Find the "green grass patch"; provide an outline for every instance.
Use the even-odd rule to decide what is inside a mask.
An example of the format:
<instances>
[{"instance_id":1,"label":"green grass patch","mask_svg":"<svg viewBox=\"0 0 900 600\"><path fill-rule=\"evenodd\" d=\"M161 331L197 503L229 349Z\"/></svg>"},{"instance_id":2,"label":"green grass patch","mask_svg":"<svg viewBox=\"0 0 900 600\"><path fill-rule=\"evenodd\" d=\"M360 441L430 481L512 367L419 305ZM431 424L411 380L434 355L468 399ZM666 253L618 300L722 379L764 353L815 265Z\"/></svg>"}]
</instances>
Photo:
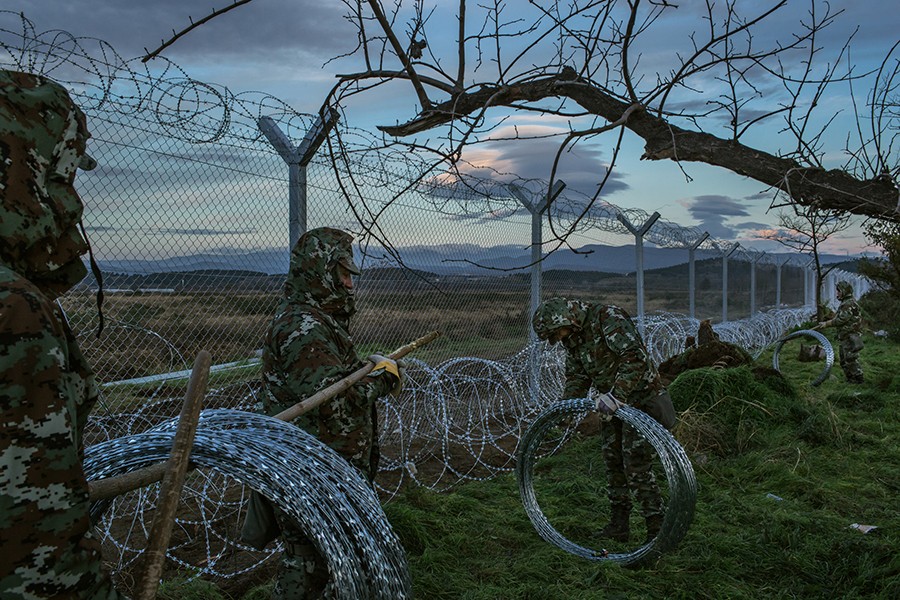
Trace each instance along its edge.
<instances>
[{"instance_id":1,"label":"green grass patch","mask_svg":"<svg viewBox=\"0 0 900 600\"><path fill-rule=\"evenodd\" d=\"M752 365L735 369L702 369L681 375L670 389L682 418L674 433L692 458L699 485L694 523L678 548L642 569L627 569L611 563L594 563L566 553L540 539L526 516L513 474L465 484L440 494L421 488L406 488L385 506L385 512L407 551L415 598L484 600L641 599L900 598L900 395L896 388L900 365L898 346L869 337L861 359L868 383L848 387L838 366L820 387L809 386L823 364L793 362L786 347L781 376L770 371L771 354ZM603 466L596 437L577 435L557 454L537 461L535 487L539 502L555 527L585 545L602 546L592 537L607 519ZM262 586L235 598L267 598L268 587ZM853 522L879 527L867 535L849 528ZM160 597L219 598L213 590L207 596L173 595ZM640 525L636 513L631 524Z\"/></svg>"}]
</instances>

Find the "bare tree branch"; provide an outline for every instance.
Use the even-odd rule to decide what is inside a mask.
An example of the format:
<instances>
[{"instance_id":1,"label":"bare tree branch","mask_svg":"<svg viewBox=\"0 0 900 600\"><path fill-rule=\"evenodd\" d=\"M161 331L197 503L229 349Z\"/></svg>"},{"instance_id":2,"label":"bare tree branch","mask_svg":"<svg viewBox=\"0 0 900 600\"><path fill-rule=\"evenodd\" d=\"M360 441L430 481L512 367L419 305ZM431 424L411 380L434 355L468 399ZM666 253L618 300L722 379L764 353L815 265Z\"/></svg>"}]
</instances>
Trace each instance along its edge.
<instances>
[{"instance_id":1,"label":"bare tree branch","mask_svg":"<svg viewBox=\"0 0 900 600\"><path fill-rule=\"evenodd\" d=\"M852 224L848 215L833 211L820 209L815 204L816 198L812 203L804 206L794 205L792 211L781 211L778 216L781 229L763 237L777 242L800 253L809 253L813 258L816 274L816 300L818 320L822 320L823 307L821 299L822 287L825 277L836 265L826 266L822 264L820 255L822 246L829 238L847 229Z\"/></svg>"},{"instance_id":2,"label":"bare tree branch","mask_svg":"<svg viewBox=\"0 0 900 600\"><path fill-rule=\"evenodd\" d=\"M806 19L800 19L788 39L757 43L757 37L792 4L784 0L772 0L768 4L706 1L705 26L690 35L691 48L668 73L649 73L655 80L641 74L639 54L633 55L641 37L667 35L662 17L679 10L675 4L634 0L529 0L533 21L516 24L500 14L507 6L497 1L476 5L485 14L482 30L469 39L478 51L478 61L473 70L466 71L464 24L472 4L458 0L457 75L451 79L418 79L421 83L448 95L445 99L423 107L417 116L399 124L379 127L386 134L400 138L446 129L451 147L445 150L448 156L458 157L475 133L496 125L487 120L487 111L499 108L573 115L572 103L599 119L622 126L644 140L643 160L670 160L680 163L697 162L718 166L766 184L799 205L828 209L899 221L896 153L887 136L896 131L897 111L891 112L888 90L897 89L886 60L878 75L883 94L872 97L875 111L870 139L859 139L860 149L847 151L857 161L853 168L827 169L823 160L823 135L837 115L818 115L827 93L835 83L855 81L852 62L843 73L838 68L849 54L849 42L838 49L836 60L817 68L822 49L817 36L845 11L832 11L830 5L812 0ZM677 90L701 93L704 85L691 84L710 73L730 91L719 100L707 101L708 110L689 113L683 108L670 108ZM787 153L755 148L740 141L749 130L778 116L785 121L781 132L795 141ZM385 69L342 76L344 83L356 85L365 78L411 79L401 58L402 69ZM463 79L481 71L483 42L491 42L489 59L497 68L496 77L464 86ZM729 114L726 138L710 132L710 124L718 127L720 113ZM782 85L780 100L766 103L766 95L774 83ZM532 62L523 70L524 58L538 54L547 62ZM611 129L602 125L584 128L585 135ZM744 18L737 6L746 6L754 13ZM540 53L552 40L553 52ZM420 0L397 0L398 5ZM503 55L507 45L513 57Z\"/></svg>"},{"instance_id":3,"label":"bare tree branch","mask_svg":"<svg viewBox=\"0 0 900 600\"><path fill-rule=\"evenodd\" d=\"M142 58L142 62L146 63L160 54L164 50L173 44L179 39L187 34L194 29L203 25L213 19L233 9L253 1L251 0L236 0L232 4L222 9L215 10L207 16L195 22L189 17L191 24L179 32L173 32L173 37L163 42L158 48L151 52L148 51L146 55Z\"/></svg>"},{"instance_id":4,"label":"bare tree branch","mask_svg":"<svg viewBox=\"0 0 900 600\"><path fill-rule=\"evenodd\" d=\"M643 111L634 111L623 125L646 141L642 159L699 162L721 167L762 182L786 193L796 202L803 205L816 197L819 207L900 221L898 210L898 190L891 178L879 176L872 179L861 180L844 171L803 166L793 159L776 156L730 140L722 139L707 133L687 130L670 124L664 119ZM589 112L614 123L629 111L630 105L586 83L566 81L557 76L545 78L499 88L485 87L434 106L406 124L378 128L392 136L407 136L429 130L490 106L504 106L515 107L517 103L564 96L573 100Z\"/></svg>"}]
</instances>

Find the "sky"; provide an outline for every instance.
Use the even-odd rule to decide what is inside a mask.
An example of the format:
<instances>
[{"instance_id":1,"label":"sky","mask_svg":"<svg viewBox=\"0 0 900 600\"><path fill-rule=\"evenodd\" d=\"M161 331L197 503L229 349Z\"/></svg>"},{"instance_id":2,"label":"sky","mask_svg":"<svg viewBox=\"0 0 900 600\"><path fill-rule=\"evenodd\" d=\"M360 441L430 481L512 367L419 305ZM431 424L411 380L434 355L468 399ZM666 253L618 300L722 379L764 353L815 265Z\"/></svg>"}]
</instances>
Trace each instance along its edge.
<instances>
[{"instance_id":1,"label":"sky","mask_svg":"<svg viewBox=\"0 0 900 600\"><path fill-rule=\"evenodd\" d=\"M197 78L229 87L234 92L259 91L275 95L300 112L315 113L335 81L335 74L357 70L357 58L332 59L353 50L356 32L345 19L343 2L316 0L255 0L200 27L164 51L164 55ZM705 230L713 237L741 242L744 247L778 251L777 243L758 240L756 234L777 224L777 213L769 209L771 195L762 184L704 164L680 165L670 161L640 162L642 140L627 136L617 166L604 191L603 199L621 207L660 213L665 220ZM1 9L25 12L40 30L63 29L77 36L96 37L108 41L125 59L141 55L189 24L232 2L225 0L156 0L152 2L127 2L123 0L4 0ZM488 119L507 118L492 135L500 141L472 147L463 157L469 162L528 177L550 178L549 165L558 148L559 138L536 139L526 142L503 140L515 130L536 134L561 132L568 126L566 119L529 113L496 113L489 113ZM859 29L853 45L853 60L864 68L875 66L898 37L895 3L884 0L835 0L830 6L848 11L818 42L825 47L835 47L855 29ZM407 83L378 89L347 106L353 126L369 128L414 117L417 104ZM601 142L580 144L565 155L559 175L570 188L590 192L610 159L609 148ZM670 44L696 23L696 2L684 3L683 16L669 24L669 30L643 47L641 60L662 65L674 54ZM429 33L438 52L452 47L456 32L449 12L457 3L439 0ZM867 249L858 221L852 228L829 241L823 250L839 254L856 254ZM850 123L846 109L835 122L835 135L825 140L827 155L837 167ZM747 140L772 153L779 148L770 144L778 124ZM823 105L841 109L850 101L844 92L836 91L822 99ZM775 19L760 35L778 37L791 18ZM793 2L788 15L802 18L809 2ZM508 2L508 14L514 19L517 2ZM716 82L710 82L704 99L716 90ZM438 23L450 23L443 35Z\"/></svg>"}]
</instances>

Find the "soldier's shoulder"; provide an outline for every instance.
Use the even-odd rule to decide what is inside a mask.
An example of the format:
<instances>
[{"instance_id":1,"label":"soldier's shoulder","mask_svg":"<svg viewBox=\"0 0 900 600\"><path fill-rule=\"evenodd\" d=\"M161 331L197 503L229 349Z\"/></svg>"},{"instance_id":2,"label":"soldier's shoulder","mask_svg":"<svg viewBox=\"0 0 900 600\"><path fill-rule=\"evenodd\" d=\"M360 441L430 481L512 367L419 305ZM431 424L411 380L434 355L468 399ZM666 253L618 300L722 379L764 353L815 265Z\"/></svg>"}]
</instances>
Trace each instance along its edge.
<instances>
[{"instance_id":1,"label":"soldier's shoulder","mask_svg":"<svg viewBox=\"0 0 900 600\"><path fill-rule=\"evenodd\" d=\"M605 323L609 323L610 325L631 324L632 320L630 314L624 309L616 305L604 305L599 307L599 310Z\"/></svg>"},{"instance_id":2,"label":"soldier's shoulder","mask_svg":"<svg viewBox=\"0 0 900 600\"><path fill-rule=\"evenodd\" d=\"M289 339L292 344L303 343L317 339L329 337L333 328L331 321L325 313L309 305L299 305L293 304L288 306L274 317L271 326L272 333L276 338L280 338L285 341Z\"/></svg>"},{"instance_id":3,"label":"soldier's shoulder","mask_svg":"<svg viewBox=\"0 0 900 600\"><path fill-rule=\"evenodd\" d=\"M6 266L0 264L0 306L5 317L4 321L17 321L29 315L40 316L51 318L54 312L54 303L42 293L38 287L29 280Z\"/></svg>"}]
</instances>

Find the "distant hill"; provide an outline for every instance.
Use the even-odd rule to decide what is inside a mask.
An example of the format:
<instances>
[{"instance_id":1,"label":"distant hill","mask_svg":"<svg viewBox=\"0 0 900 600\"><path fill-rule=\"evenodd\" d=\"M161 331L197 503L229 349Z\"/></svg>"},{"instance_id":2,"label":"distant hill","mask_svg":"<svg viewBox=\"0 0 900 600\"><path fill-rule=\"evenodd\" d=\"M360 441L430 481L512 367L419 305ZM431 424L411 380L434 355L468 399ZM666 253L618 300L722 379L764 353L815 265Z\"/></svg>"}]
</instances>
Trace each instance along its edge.
<instances>
[{"instance_id":1,"label":"distant hill","mask_svg":"<svg viewBox=\"0 0 900 600\"><path fill-rule=\"evenodd\" d=\"M398 248L405 268L435 276L468 275L504 277L515 273L526 273L531 260L530 249L525 245L506 245L482 247L471 244L446 244L431 246L414 246ZM161 259L135 260L98 260L103 272L129 274L189 273L250 272L266 275L286 274L288 266L288 249L237 250L230 249L217 252ZM616 246L586 245L576 250L561 249L545 257L542 263L542 270L612 273L627 274L635 271L636 258L634 245ZM644 272L688 263L688 250L644 246ZM356 259L363 269L399 269L395 259L380 251L369 251L366 256L357 255ZM847 255L821 255L824 264L848 262ZM699 249L696 254L697 261L718 258L717 253ZM730 264L744 262L735 257ZM788 254L769 254L770 257L780 257Z\"/></svg>"}]
</instances>

